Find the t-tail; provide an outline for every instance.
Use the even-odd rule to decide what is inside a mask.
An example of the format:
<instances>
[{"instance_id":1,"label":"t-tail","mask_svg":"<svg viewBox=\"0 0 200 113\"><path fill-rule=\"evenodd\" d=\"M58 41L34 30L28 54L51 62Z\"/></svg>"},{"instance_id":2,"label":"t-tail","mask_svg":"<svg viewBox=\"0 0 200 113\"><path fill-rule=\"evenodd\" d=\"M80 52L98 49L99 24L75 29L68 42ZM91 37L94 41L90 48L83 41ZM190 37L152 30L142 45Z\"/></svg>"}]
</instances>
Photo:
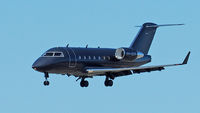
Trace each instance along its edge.
<instances>
[{"instance_id":1,"label":"t-tail","mask_svg":"<svg viewBox=\"0 0 200 113\"><path fill-rule=\"evenodd\" d=\"M148 52L150 48L151 44L155 34L158 27L165 26L170 26L185 25L183 24L170 24L158 25L154 23L145 23L141 26L135 26L137 27L141 27L140 31L138 33L135 38L135 39L131 44L129 48L133 48L131 49L144 53L145 55L149 53Z\"/></svg>"}]
</instances>

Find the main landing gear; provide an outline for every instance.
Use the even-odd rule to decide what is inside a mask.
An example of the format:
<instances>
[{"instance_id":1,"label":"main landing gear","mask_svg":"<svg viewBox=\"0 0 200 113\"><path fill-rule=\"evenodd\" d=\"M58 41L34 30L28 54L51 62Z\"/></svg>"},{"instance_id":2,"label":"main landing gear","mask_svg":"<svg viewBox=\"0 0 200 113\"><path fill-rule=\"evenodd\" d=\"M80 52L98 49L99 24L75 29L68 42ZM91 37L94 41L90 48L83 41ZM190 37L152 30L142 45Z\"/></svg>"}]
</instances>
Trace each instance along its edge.
<instances>
[{"instance_id":1,"label":"main landing gear","mask_svg":"<svg viewBox=\"0 0 200 113\"><path fill-rule=\"evenodd\" d=\"M83 87L88 87L89 83L86 79L85 81L85 78L82 78L81 83L80 81L80 86Z\"/></svg>"},{"instance_id":2,"label":"main landing gear","mask_svg":"<svg viewBox=\"0 0 200 113\"><path fill-rule=\"evenodd\" d=\"M46 86L48 86L50 84L48 80L47 79L49 78L49 74L46 72L44 72L44 74L45 80L43 84Z\"/></svg>"},{"instance_id":3,"label":"main landing gear","mask_svg":"<svg viewBox=\"0 0 200 113\"><path fill-rule=\"evenodd\" d=\"M107 75L104 83L104 84L106 87L111 86L109 87L113 86L113 81L110 79L109 78Z\"/></svg>"},{"instance_id":4,"label":"main landing gear","mask_svg":"<svg viewBox=\"0 0 200 113\"><path fill-rule=\"evenodd\" d=\"M108 74L107 76L106 74L106 78L104 84L106 87L110 87L113 86L113 81L115 77L116 76ZM88 87L89 86L89 82L86 80L84 79L88 77L79 77L76 81L80 80L81 78L80 86L83 87Z\"/></svg>"}]
</instances>

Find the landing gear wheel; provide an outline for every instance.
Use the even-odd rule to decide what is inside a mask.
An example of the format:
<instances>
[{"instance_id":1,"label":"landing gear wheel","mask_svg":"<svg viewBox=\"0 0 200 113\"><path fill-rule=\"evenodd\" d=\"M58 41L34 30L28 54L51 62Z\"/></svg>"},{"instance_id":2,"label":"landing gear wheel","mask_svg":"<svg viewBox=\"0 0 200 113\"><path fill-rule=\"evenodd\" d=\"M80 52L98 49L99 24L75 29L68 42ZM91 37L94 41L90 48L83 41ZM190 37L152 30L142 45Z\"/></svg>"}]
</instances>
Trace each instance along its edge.
<instances>
[{"instance_id":1,"label":"landing gear wheel","mask_svg":"<svg viewBox=\"0 0 200 113\"><path fill-rule=\"evenodd\" d=\"M44 81L44 85L47 86L50 84L49 81L45 80L47 81Z\"/></svg>"},{"instance_id":2,"label":"landing gear wheel","mask_svg":"<svg viewBox=\"0 0 200 113\"><path fill-rule=\"evenodd\" d=\"M113 81L111 80L106 80L104 83L106 87L111 86L109 87L113 86Z\"/></svg>"},{"instance_id":3,"label":"landing gear wheel","mask_svg":"<svg viewBox=\"0 0 200 113\"><path fill-rule=\"evenodd\" d=\"M83 87L88 87L89 83L88 81L83 80L80 82L80 86Z\"/></svg>"},{"instance_id":4,"label":"landing gear wheel","mask_svg":"<svg viewBox=\"0 0 200 113\"><path fill-rule=\"evenodd\" d=\"M112 80L108 80L108 86L112 86L113 85L113 81Z\"/></svg>"},{"instance_id":5,"label":"landing gear wheel","mask_svg":"<svg viewBox=\"0 0 200 113\"><path fill-rule=\"evenodd\" d=\"M81 87L84 87L84 81L81 81L80 84Z\"/></svg>"},{"instance_id":6,"label":"landing gear wheel","mask_svg":"<svg viewBox=\"0 0 200 113\"><path fill-rule=\"evenodd\" d=\"M107 79L104 83L104 84L107 88L108 84L108 80Z\"/></svg>"},{"instance_id":7,"label":"landing gear wheel","mask_svg":"<svg viewBox=\"0 0 200 113\"><path fill-rule=\"evenodd\" d=\"M112 75L107 75L105 80L104 84L106 87L111 86L109 87L113 86L114 75L110 76Z\"/></svg>"},{"instance_id":8,"label":"landing gear wheel","mask_svg":"<svg viewBox=\"0 0 200 113\"><path fill-rule=\"evenodd\" d=\"M88 87L89 83L88 81L84 81L85 88L86 87Z\"/></svg>"}]
</instances>

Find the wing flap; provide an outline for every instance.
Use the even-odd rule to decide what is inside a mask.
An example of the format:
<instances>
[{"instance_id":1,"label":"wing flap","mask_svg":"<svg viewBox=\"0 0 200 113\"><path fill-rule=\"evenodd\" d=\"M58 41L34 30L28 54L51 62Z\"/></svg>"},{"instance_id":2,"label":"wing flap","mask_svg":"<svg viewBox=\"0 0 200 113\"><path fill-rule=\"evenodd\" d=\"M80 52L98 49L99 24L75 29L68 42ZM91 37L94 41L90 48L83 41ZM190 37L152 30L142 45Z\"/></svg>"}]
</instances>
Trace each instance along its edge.
<instances>
[{"instance_id":1,"label":"wing flap","mask_svg":"<svg viewBox=\"0 0 200 113\"><path fill-rule=\"evenodd\" d=\"M136 70L132 70L134 74L135 73L139 73L137 74L144 72L158 71L164 70L166 68L162 67L154 67L154 68L140 69Z\"/></svg>"}]
</instances>

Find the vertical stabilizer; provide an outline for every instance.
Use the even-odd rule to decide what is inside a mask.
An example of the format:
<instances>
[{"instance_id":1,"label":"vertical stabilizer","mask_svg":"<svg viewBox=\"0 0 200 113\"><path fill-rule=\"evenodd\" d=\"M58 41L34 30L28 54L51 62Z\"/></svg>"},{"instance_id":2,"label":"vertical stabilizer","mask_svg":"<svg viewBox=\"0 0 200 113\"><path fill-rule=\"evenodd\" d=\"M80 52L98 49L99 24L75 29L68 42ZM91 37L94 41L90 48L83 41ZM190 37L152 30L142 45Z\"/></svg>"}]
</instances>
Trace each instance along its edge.
<instances>
[{"instance_id":1,"label":"vertical stabilizer","mask_svg":"<svg viewBox=\"0 0 200 113\"><path fill-rule=\"evenodd\" d=\"M156 32L156 30L158 27L171 26L176 26L185 25L183 24L166 24L158 25L154 23L145 23L141 26L135 26L137 27L141 27L140 31L139 32L135 38L135 39L131 44L129 48L131 48L137 51L142 52L145 54L148 54L148 52L150 48L152 41Z\"/></svg>"},{"instance_id":2,"label":"vertical stabilizer","mask_svg":"<svg viewBox=\"0 0 200 113\"><path fill-rule=\"evenodd\" d=\"M140 31L139 32L135 38L135 39L131 44L129 48L131 48L137 51L143 52L144 54L148 54L149 49L151 45L153 39L157 28L158 27L157 24L151 23L144 23L141 27Z\"/></svg>"}]
</instances>

